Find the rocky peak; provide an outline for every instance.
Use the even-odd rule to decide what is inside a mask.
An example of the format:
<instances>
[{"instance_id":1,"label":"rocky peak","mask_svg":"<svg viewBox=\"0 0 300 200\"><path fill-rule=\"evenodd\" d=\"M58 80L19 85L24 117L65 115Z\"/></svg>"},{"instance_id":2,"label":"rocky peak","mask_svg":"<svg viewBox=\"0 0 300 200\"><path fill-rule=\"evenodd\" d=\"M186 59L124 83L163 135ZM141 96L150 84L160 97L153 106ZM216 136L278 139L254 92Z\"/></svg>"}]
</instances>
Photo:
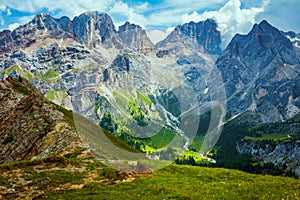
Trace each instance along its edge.
<instances>
[{"instance_id":1,"label":"rocky peak","mask_svg":"<svg viewBox=\"0 0 300 200\"><path fill-rule=\"evenodd\" d=\"M13 31L12 36L16 39L20 37L26 37L30 35L33 37L38 37L38 36L58 38L66 31L70 31L67 29L69 22L70 24L70 19L66 17L64 17L60 19L56 19L47 13L43 13L36 15L30 22L24 25L19 27ZM63 23L60 22L65 22Z\"/></svg>"},{"instance_id":2,"label":"rocky peak","mask_svg":"<svg viewBox=\"0 0 300 200\"><path fill-rule=\"evenodd\" d=\"M169 42L170 43L185 43L190 46L197 48L203 48L204 52L210 53L213 54L219 54L221 51L221 38L220 33L217 29L217 24L214 20L210 19L206 19L208 20L197 22L199 23L193 22L194 21L181 25L177 26L173 32L164 40L158 43L156 47L160 47L167 46Z\"/></svg>"},{"instance_id":3,"label":"rocky peak","mask_svg":"<svg viewBox=\"0 0 300 200\"><path fill-rule=\"evenodd\" d=\"M238 110L239 113L251 108L260 112L264 117L268 116L269 118L262 121L278 121L292 117L300 111L299 106L299 93L294 91L298 84L300 64L299 57L295 48L289 39L280 31L265 20L258 24L255 24L250 32L246 35L236 35L223 52L216 62L217 66L221 72L225 87L229 106L229 110ZM271 116L276 116L276 119L270 119Z\"/></svg>"},{"instance_id":4,"label":"rocky peak","mask_svg":"<svg viewBox=\"0 0 300 200\"><path fill-rule=\"evenodd\" d=\"M94 11L90 11L77 16L72 20L65 16L58 19L54 18L47 13L38 14L28 23L17 28L13 32L7 31L0 32L0 56L5 57L9 56L14 52L21 48L24 49L33 46L34 44L38 47L54 40L59 40L56 42L65 44L71 42L78 42L90 48L92 48L98 45L102 45L106 47L110 47L114 46L118 49L126 49L138 51L150 51L154 46L144 30L139 26L128 22L121 26L120 27L119 32L117 32L110 16L105 13ZM63 42L66 38L68 41Z\"/></svg>"},{"instance_id":5,"label":"rocky peak","mask_svg":"<svg viewBox=\"0 0 300 200\"><path fill-rule=\"evenodd\" d=\"M70 26L71 22L69 18L65 17L58 19L53 18L53 17L46 13L42 13L37 15L28 23L24 25L20 26L13 31L12 32L8 31L4 31L0 33L0 55L9 54L20 48L25 48L29 47L35 43L43 41L45 39L50 38L59 39L72 38L72 34L70 31Z\"/></svg>"},{"instance_id":6,"label":"rocky peak","mask_svg":"<svg viewBox=\"0 0 300 200\"><path fill-rule=\"evenodd\" d=\"M254 59L258 56L263 57L265 53L269 53L274 56L278 53L283 51L283 49L290 51L293 49L292 43L283 35L281 31L274 27L265 20L263 20L260 24L255 24L250 32L246 35L241 35L237 34L232 40L228 46L222 54L231 57L247 57L250 62L250 59Z\"/></svg>"},{"instance_id":7,"label":"rocky peak","mask_svg":"<svg viewBox=\"0 0 300 200\"><path fill-rule=\"evenodd\" d=\"M148 51L152 49L153 49L154 46L150 39L148 37L145 30L144 30L138 25L132 24L128 22L127 21L124 25L120 26L119 25L119 29L118 34L122 42L123 43L129 47L129 48L140 51Z\"/></svg>"},{"instance_id":8,"label":"rocky peak","mask_svg":"<svg viewBox=\"0 0 300 200\"><path fill-rule=\"evenodd\" d=\"M142 26L141 28L140 26L135 24L131 24L130 22L124 22L126 23L120 26L119 27L119 33L126 32L124 31L137 30L142 30Z\"/></svg>"},{"instance_id":9,"label":"rocky peak","mask_svg":"<svg viewBox=\"0 0 300 200\"><path fill-rule=\"evenodd\" d=\"M76 38L80 41L90 46L92 45L99 44L103 43L111 39L113 34L116 32L115 27L111 18L106 14L101 12L95 11L91 11L93 12L87 12L82 14L77 17L74 18L72 22L73 33L75 38Z\"/></svg>"},{"instance_id":10,"label":"rocky peak","mask_svg":"<svg viewBox=\"0 0 300 200\"><path fill-rule=\"evenodd\" d=\"M32 21L31 22L31 23L36 25L37 29L44 29L51 24L51 21L54 20L48 13L43 13L36 15Z\"/></svg>"}]
</instances>

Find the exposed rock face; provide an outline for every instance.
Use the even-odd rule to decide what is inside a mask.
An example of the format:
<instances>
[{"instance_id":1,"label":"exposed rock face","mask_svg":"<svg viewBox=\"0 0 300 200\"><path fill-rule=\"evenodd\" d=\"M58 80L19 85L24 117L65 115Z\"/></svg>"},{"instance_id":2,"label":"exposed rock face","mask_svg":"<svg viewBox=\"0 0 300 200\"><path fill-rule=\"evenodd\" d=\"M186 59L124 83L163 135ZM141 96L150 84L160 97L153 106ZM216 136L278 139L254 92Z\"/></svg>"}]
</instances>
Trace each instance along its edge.
<instances>
[{"instance_id":1,"label":"exposed rock face","mask_svg":"<svg viewBox=\"0 0 300 200\"><path fill-rule=\"evenodd\" d=\"M277 121L289 118L299 113L299 101L300 93L294 89L298 87L300 68L299 56L297 49L285 35L266 21L263 21L259 24L254 26L248 35L236 35L218 59L216 63L218 68L222 74L228 100L228 109L235 113L241 113L248 109L256 110L262 114L262 121L266 122L271 121ZM268 116L272 117L276 116L276 118L268 118Z\"/></svg>"},{"instance_id":2,"label":"exposed rock face","mask_svg":"<svg viewBox=\"0 0 300 200\"><path fill-rule=\"evenodd\" d=\"M0 43L2 44L0 48L2 57L4 53L11 53L20 48L25 48L29 47L35 43L46 38L52 38L61 39L72 38L72 34L69 29L71 22L69 18L65 17L60 19L56 19L52 17L48 14L38 14L33 20L26 24L17 28L13 32L5 31L0 33Z\"/></svg>"},{"instance_id":3,"label":"exposed rock face","mask_svg":"<svg viewBox=\"0 0 300 200\"><path fill-rule=\"evenodd\" d=\"M125 24L119 27L119 29L118 34L122 42L127 45L130 49L132 49L136 51L140 51L144 52L145 51L149 51L154 48L154 46L150 39L148 37L145 31L138 25L132 24L128 22L125 23Z\"/></svg>"},{"instance_id":4,"label":"exposed rock face","mask_svg":"<svg viewBox=\"0 0 300 200\"><path fill-rule=\"evenodd\" d=\"M24 79L20 78L18 79L10 79L0 81L0 92L1 98L0 103L1 107L0 144L0 163L15 161L40 157L45 157L53 155L63 155L74 151L82 145L78 135L72 127L66 121L62 112L58 111L54 105L49 102L39 93Z\"/></svg>"},{"instance_id":5,"label":"exposed rock face","mask_svg":"<svg viewBox=\"0 0 300 200\"><path fill-rule=\"evenodd\" d=\"M48 44L50 38L57 39L69 40L69 42L76 41L91 48L97 45L103 45L106 47L111 47L135 49L147 51L152 50L153 44L147 36L145 31L139 26L127 23L120 27L119 34L116 30L111 18L107 14L96 11L91 12L87 12L80 15L71 20L67 17L63 17L59 19L56 19L45 13L37 15L34 19L27 24L19 27L12 32L10 31L4 31L0 33L0 45L1 43L0 52L0 58L8 55L21 48L27 48L35 44L39 44L43 41Z\"/></svg>"},{"instance_id":6,"label":"exposed rock face","mask_svg":"<svg viewBox=\"0 0 300 200\"><path fill-rule=\"evenodd\" d=\"M117 72L127 72L127 74L130 70L130 65L128 57L127 57L123 55L118 55L114 60L111 66L111 68Z\"/></svg>"},{"instance_id":7,"label":"exposed rock face","mask_svg":"<svg viewBox=\"0 0 300 200\"><path fill-rule=\"evenodd\" d=\"M103 43L112 39L112 37L116 31L111 18L106 14L95 11L96 12L90 12L84 13L75 18L72 22L72 29L74 37L78 40L90 46Z\"/></svg>"},{"instance_id":8,"label":"exposed rock face","mask_svg":"<svg viewBox=\"0 0 300 200\"><path fill-rule=\"evenodd\" d=\"M293 172L296 176L300 177L300 143L299 139L298 141L286 141L277 145L273 144L259 144L258 142L252 141L244 141L237 146L238 153L251 155L255 158L259 160L263 160L265 163L269 162L274 164L276 166L286 166L284 170L287 172L289 171Z\"/></svg>"},{"instance_id":9,"label":"exposed rock face","mask_svg":"<svg viewBox=\"0 0 300 200\"><path fill-rule=\"evenodd\" d=\"M176 43L183 43L187 46L195 48L202 48L206 53L217 54L221 54L221 36L219 31L217 31L217 25L215 21L211 19L206 19L208 20L197 22L199 23L192 22L177 26L173 32L169 35L168 35L166 39L160 42L156 45L159 49L170 45Z\"/></svg>"}]
</instances>

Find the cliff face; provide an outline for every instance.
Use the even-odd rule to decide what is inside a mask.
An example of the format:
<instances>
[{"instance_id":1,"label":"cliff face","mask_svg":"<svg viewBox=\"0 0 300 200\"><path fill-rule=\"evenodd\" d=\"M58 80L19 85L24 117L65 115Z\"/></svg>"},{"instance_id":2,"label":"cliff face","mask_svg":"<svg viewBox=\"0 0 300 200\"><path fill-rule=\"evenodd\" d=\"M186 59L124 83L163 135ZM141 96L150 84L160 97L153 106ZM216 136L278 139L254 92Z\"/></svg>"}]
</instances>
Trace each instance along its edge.
<instances>
[{"instance_id":1,"label":"cliff face","mask_svg":"<svg viewBox=\"0 0 300 200\"><path fill-rule=\"evenodd\" d=\"M121 49L127 49L146 50L148 51L153 49L153 45L146 33L140 26L128 23L128 22L121 26L119 32L117 32L110 16L104 13L95 11L83 13L72 20L67 17L63 17L58 19L54 18L46 13L40 14L36 16L28 23L17 28L13 31L6 31L0 32L0 58L7 56L21 48L24 49L31 47L34 49L39 46L42 46L50 43L63 41L64 44L73 43L77 42L91 48L101 45L107 48L114 47Z\"/></svg>"},{"instance_id":2,"label":"cliff face","mask_svg":"<svg viewBox=\"0 0 300 200\"><path fill-rule=\"evenodd\" d=\"M292 172L298 177L300 177L300 140L293 141L291 140L287 140L283 142L278 144L274 144L266 142L265 143L254 141L246 140L241 142L237 146L237 151L241 154L247 154L258 160L261 160L266 163L272 163L276 166L282 167L285 172Z\"/></svg>"},{"instance_id":3,"label":"cliff face","mask_svg":"<svg viewBox=\"0 0 300 200\"><path fill-rule=\"evenodd\" d=\"M35 90L27 80L21 78L17 79L9 79L0 81L0 124L1 122L0 129L0 163L4 163L14 161L18 161L26 159L39 158L54 155L63 155L74 151L82 145L79 137L72 126L67 122L63 113L57 110L56 106L48 101L36 90Z\"/></svg>"},{"instance_id":4,"label":"cliff face","mask_svg":"<svg viewBox=\"0 0 300 200\"><path fill-rule=\"evenodd\" d=\"M72 24L72 28L71 32L77 40L86 44L90 46L107 42L112 39L112 38L116 31L113 23L111 18L106 14L98 12L86 12L73 19Z\"/></svg>"},{"instance_id":5,"label":"cliff face","mask_svg":"<svg viewBox=\"0 0 300 200\"><path fill-rule=\"evenodd\" d=\"M197 22L199 23L191 22L177 26L174 31L170 33L167 38L157 44L156 47L163 48L174 44L179 45L177 44L183 43L187 47L192 47L198 49L198 48L202 49L205 53L216 54L221 54L221 33L217 29L217 25L215 21L211 19L206 19L208 20Z\"/></svg>"},{"instance_id":6,"label":"cliff face","mask_svg":"<svg viewBox=\"0 0 300 200\"><path fill-rule=\"evenodd\" d=\"M148 37L145 30L144 30L138 25L132 24L128 22L125 23L125 24L119 27L118 35L123 43L127 45L130 49L141 51L150 51L155 48L154 47L153 43L151 41Z\"/></svg>"}]
</instances>

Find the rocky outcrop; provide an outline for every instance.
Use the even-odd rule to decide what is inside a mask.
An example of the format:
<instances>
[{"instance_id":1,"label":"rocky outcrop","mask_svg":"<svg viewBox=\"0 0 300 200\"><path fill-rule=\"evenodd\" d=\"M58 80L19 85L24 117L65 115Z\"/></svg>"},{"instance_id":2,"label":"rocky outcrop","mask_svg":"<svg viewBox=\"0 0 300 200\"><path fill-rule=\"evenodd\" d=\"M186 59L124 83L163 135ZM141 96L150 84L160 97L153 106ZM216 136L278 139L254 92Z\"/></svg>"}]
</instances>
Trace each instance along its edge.
<instances>
[{"instance_id":1,"label":"rocky outcrop","mask_svg":"<svg viewBox=\"0 0 300 200\"><path fill-rule=\"evenodd\" d=\"M298 177L300 177L300 140L292 141L293 140L288 140L278 144L275 144L271 142L263 142L247 140L244 140L237 145L237 151L241 154L247 154L253 156L257 160L261 160L265 163L272 163L276 166L283 167L285 172L290 172L294 173Z\"/></svg>"},{"instance_id":2,"label":"rocky outcrop","mask_svg":"<svg viewBox=\"0 0 300 200\"><path fill-rule=\"evenodd\" d=\"M288 31L290 32L283 32L284 35L292 42L295 47L300 48L300 33L298 33L298 34L292 31Z\"/></svg>"},{"instance_id":3,"label":"rocky outcrop","mask_svg":"<svg viewBox=\"0 0 300 200\"><path fill-rule=\"evenodd\" d=\"M9 78L6 80L0 80L0 93L1 97L0 102L1 109L0 124L0 163L5 163L27 159L47 157L52 155L63 155L70 153L83 146L78 135L72 126L65 120L65 114L59 111L56 106L48 101L35 89L31 85L28 81L22 78L14 79Z\"/></svg>"},{"instance_id":4,"label":"rocky outcrop","mask_svg":"<svg viewBox=\"0 0 300 200\"><path fill-rule=\"evenodd\" d=\"M111 66L111 68L117 72L125 72L129 73L130 69L130 62L128 57L123 55L118 55L114 60Z\"/></svg>"}]
</instances>

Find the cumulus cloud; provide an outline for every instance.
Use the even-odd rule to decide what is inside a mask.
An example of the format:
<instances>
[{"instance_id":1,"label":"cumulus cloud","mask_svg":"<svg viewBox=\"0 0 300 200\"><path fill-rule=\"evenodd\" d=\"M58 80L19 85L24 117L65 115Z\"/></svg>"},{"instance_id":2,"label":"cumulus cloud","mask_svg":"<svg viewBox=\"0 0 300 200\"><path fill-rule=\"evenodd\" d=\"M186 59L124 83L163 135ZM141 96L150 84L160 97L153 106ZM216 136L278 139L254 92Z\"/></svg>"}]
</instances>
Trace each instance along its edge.
<instances>
[{"instance_id":1,"label":"cumulus cloud","mask_svg":"<svg viewBox=\"0 0 300 200\"><path fill-rule=\"evenodd\" d=\"M221 32L223 41L223 45L227 45L231 38L237 33L244 34L248 32L256 21L256 16L264 10L262 7L245 8L241 8L241 2L238 0L229 0L223 7L216 11L207 11L203 13L199 13L195 11L190 14L184 14L181 19L186 22L191 21L199 21L204 20L208 18L211 18L216 20L218 24L218 28Z\"/></svg>"},{"instance_id":2,"label":"cumulus cloud","mask_svg":"<svg viewBox=\"0 0 300 200\"><path fill-rule=\"evenodd\" d=\"M150 31L147 31L147 34L153 43L155 44L164 39L174 30L174 27L169 27L171 28L166 29L166 31L159 30L155 29Z\"/></svg>"},{"instance_id":3,"label":"cumulus cloud","mask_svg":"<svg viewBox=\"0 0 300 200\"><path fill-rule=\"evenodd\" d=\"M144 27L145 24L147 24L147 20L144 15L139 13L136 8L129 7L128 4L127 4L120 1L118 2L116 2L107 12L112 15L116 15L116 19L119 15L121 19L122 18L125 18L126 20L127 21L137 24L143 27ZM140 6L143 10L144 9L147 7L147 4L143 4L138 7L139 8Z\"/></svg>"}]
</instances>

